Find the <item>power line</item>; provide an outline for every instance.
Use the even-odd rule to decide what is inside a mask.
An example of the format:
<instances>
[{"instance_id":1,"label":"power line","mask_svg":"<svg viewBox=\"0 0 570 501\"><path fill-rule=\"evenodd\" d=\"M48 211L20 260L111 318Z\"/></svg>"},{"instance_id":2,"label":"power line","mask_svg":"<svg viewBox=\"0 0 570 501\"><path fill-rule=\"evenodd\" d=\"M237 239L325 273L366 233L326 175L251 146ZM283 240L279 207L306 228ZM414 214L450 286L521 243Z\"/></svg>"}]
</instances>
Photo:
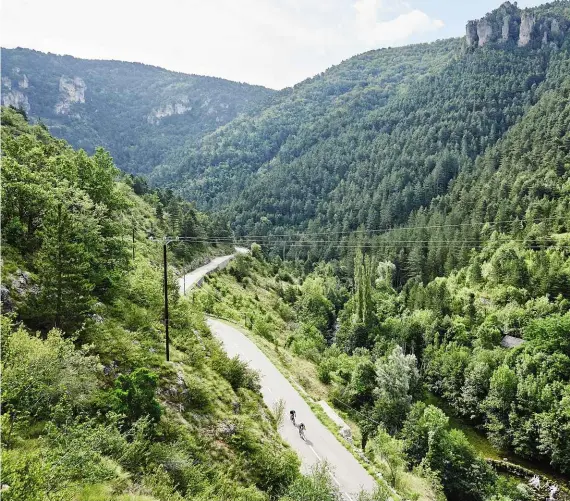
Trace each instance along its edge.
<instances>
[{"instance_id":1,"label":"power line","mask_svg":"<svg viewBox=\"0 0 570 501\"><path fill-rule=\"evenodd\" d=\"M532 239L533 243L518 239L490 240L485 241L477 240L396 240L385 241L379 240L375 242L367 243L363 242L357 244L340 242L336 240L316 240L294 241L285 242L281 240L277 240L262 242L268 245L284 245L287 247L308 247L320 244L322 245L327 244L340 248L364 248L407 247L418 244L435 244L450 247L457 247L468 246L474 248L480 248L492 244L518 243L523 245L527 248L534 248L539 249L545 246L555 246L561 248L569 247L570 244L559 243L556 239L549 237L541 237L548 240L540 242L540 239ZM217 244L224 243L238 245L248 245L256 241L248 241L237 239L230 241L221 241L214 239L191 240L181 237L176 241L199 244Z\"/></svg>"},{"instance_id":2,"label":"power line","mask_svg":"<svg viewBox=\"0 0 570 501\"><path fill-rule=\"evenodd\" d=\"M387 227L379 229L345 230L330 230L325 232L285 233L278 234L260 235L228 236L215 237L221 240L231 240L237 238L242 239L262 239L280 237L284 237L291 238L304 236L327 235L336 234L340 235L365 234L369 234L388 233L396 231L416 230L427 229L446 228L472 226L480 226L489 225L493 226L506 224L519 223L537 223L564 219L564 216L552 216L554 217L525 219L515 219L496 221L484 221L463 223L419 226L395 227ZM201 237L183 237L189 239L198 239Z\"/></svg>"}]
</instances>

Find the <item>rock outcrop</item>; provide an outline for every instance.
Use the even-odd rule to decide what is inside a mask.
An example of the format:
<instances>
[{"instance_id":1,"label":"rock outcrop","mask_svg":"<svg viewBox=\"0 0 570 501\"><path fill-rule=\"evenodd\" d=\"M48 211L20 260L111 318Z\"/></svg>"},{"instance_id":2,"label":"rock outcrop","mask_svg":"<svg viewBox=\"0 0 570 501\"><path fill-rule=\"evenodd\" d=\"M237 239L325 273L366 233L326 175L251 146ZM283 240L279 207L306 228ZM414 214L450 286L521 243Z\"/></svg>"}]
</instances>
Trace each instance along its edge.
<instances>
[{"instance_id":1,"label":"rock outcrop","mask_svg":"<svg viewBox=\"0 0 570 501\"><path fill-rule=\"evenodd\" d=\"M481 47L487 43L492 40L493 34L493 28L491 24L488 20L484 18L479 22L477 24L478 46Z\"/></svg>"},{"instance_id":2,"label":"rock outcrop","mask_svg":"<svg viewBox=\"0 0 570 501\"><path fill-rule=\"evenodd\" d=\"M14 86L12 79L8 76L2 76L1 82L2 84L2 95L1 104L4 106L12 106L16 108L21 109L28 113L30 112L30 106L28 98L20 89L27 89L29 85L28 79L25 74L20 78L20 71L19 68L15 68L13 72L18 79L19 79Z\"/></svg>"},{"instance_id":3,"label":"rock outcrop","mask_svg":"<svg viewBox=\"0 0 570 501\"><path fill-rule=\"evenodd\" d=\"M496 10L488 14L482 19L469 21L466 26L466 45L468 49L473 49L493 43L502 44L510 44L521 47L532 46L533 48L544 47L556 48L560 47L564 37L570 30L570 22L565 18L552 14L540 16L533 10L521 10L516 5L506 1Z\"/></svg>"},{"instance_id":4,"label":"rock outcrop","mask_svg":"<svg viewBox=\"0 0 570 501\"><path fill-rule=\"evenodd\" d=\"M189 98L186 96L182 96L170 103L165 104L159 107L153 109L147 117L147 121L152 124L158 124L162 118L174 115L180 115L192 110L192 107L189 103Z\"/></svg>"},{"instance_id":5,"label":"rock outcrop","mask_svg":"<svg viewBox=\"0 0 570 501\"><path fill-rule=\"evenodd\" d=\"M531 40L534 26L536 21L533 15L528 13L524 12L521 17L520 32L518 42L518 46L526 46Z\"/></svg>"},{"instance_id":6,"label":"rock outcrop","mask_svg":"<svg viewBox=\"0 0 570 501\"><path fill-rule=\"evenodd\" d=\"M18 83L18 87L21 89L27 89L29 86L29 82L27 76L24 74L22 78Z\"/></svg>"},{"instance_id":7,"label":"rock outcrop","mask_svg":"<svg viewBox=\"0 0 570 501\"><path fill-rule=\"evenodd\" d=\"M83 79L79 77L70 78L65 76L62 76L59 81L59 100L55 107L55 113L66 115L70 113L72 103L85 103L85 92L87 87Z\"/></svg>"},{"instance_id":8,"label":"rock outcrop","mask_svg":"<svg viewBox=\"0 0 570 501\"><path fill-rule=\"evenodd\" d=\"M466 26L466 41L468 47L473 47L477 46L478 42L477 27L477 21L469 21Z\"/></svg>"},{"instance_id":9,"label":"rock outcrop","mask_svg":"<svg viewBox=\"0 0 570 501\"><path fill-rule=\"evenodd\" d=\"M28 113L30 112L30 106L29 102L28 97L19 90L10 90L10 91L2 93L2 102L1 100L3 106L13 106L14 108L21 109Z\"/></svg>"}]
</instances>

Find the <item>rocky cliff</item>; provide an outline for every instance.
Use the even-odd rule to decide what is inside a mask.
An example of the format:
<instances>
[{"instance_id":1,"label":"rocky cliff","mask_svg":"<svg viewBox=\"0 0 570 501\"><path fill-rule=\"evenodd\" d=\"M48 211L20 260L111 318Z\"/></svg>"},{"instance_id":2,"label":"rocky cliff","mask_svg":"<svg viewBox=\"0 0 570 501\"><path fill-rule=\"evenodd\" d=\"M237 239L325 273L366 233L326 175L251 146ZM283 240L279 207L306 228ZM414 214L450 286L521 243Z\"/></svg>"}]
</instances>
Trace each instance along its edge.
<instances>
[{"instance_id":1,"label":"rocky cliff","mask_svg":"<svg viewBox=\"0 0 570 501\"><path fill-rule=\"evenodd\" d=\"M115 61L87 60L18 48L1 50L2 104L24 110L33 122L40 118L52 133L91 153L100 145L110 150L117 165L124 170L133 173L145 173L163 162L171 152L187 142L193 143L239 115L259 106L274 94L273 90L217 78L178 73L147 65Z\"/></svg>"},{"instance_id":2,"label":"rocky cliff","mask_svg":"<svg viewBox=\"0 0 570 501\"><path fill-rule=\"evenodd\" d=\"M542 13L538 10L538 16L535 10L519 9L516 3L505 2L496 10L488 14L482 19L469 21L466 26L466 45L468 49L474 49L492 43L505 45L509 44L521 47L529 46L533 47L542 46L559 47L570 28L568 21L554 12L546 10Z\"/></svg>"},{"instance_id":3,"label":"rocky cliff","mask_svg":"<svg viewBox=\"0 0 570 501\"><path fill-rule=\"evenodd\" d=\"M85 103L85 91L87 87L83 79L79 77L70 78L65 76L62 76L59 81L59 99L55 106L54 110L56 114L69 114L72 104L77 103Z\"/></svg>"},{"instance_id":4,"label":"rocky cliff","mask_svg":"<svg viewBox=\"0 0 570 501\"><path fill-rule=\"evenodd\" d=\"M14 67L10 75L4 75L1 80L2 86L2 93L1 104L4 106L12 106L18 109L22 109L27 113L29 113L31 109L28 98L23 91L28 88L29 84L28 78L26 74L21 73L20 67Z\"/></svg>"}]
</instances>

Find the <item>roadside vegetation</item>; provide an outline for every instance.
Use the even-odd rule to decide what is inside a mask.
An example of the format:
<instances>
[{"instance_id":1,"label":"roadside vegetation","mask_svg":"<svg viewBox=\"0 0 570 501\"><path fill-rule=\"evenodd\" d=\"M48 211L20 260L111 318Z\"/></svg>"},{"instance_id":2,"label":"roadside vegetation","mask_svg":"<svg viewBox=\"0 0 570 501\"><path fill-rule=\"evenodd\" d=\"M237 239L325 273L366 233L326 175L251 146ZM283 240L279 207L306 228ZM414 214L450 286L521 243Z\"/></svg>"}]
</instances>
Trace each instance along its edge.
<instances>
[{"instance_id":1,"label":"roadside vegetation","mask_svg":"<svg viewBox=\"0 0 570 501\"><path fill-rule=\"evenodd\" d=\"M206 235L218 224L168 193L142 189L139 180L118 174L109 155L100 149L93 157L73 150L63 141L52 138L42 125L30 126L16 110L2 109L2 362L2 499L9 501L162 501L205 500L250 501L316 499L341 499L323 464L307 477L300 474L298 457L278 437L278 420L264 404L259 392L258 375L238 359L228 358L205 324L203 312L189 300L179 297L172 268L169 295L171 314L171 362L165 363L161 248L147 237L187 231L192 235ZM196 245L170 250L174 264L228 250ZM135 227L134 260L132 236Z\"/></svg>"},{"instance_id":2,"label":"roadside vegetation","mask_svg":"<svg viewBox=\"0 0 570 501\"><path fill-rule=\"evenodd\" d=\"M194 300L205 312L242 324L273 361L316 400L325 399L359 428L353 437L392 485L402 488L405 473L412 471L427 479L449 499L488 499L496 495L519 500L523 490L532 499L531 489L515 479L499 476L484 459L516 458L555 474L563 484L569 462L568 382L570 316L568 293L551 294L546 291L568 281L570 263L564 249L522 250L511 244L491 242L473 259L471 265L428 283L415 282L397 290L393 282L395 266L389 262L379 262L357 250L352 264L345 261L315 264L284 262L277 256L267 257L254 243L251 256L240 256L223 272L209 277L206 284L194 293ZM525 341L513 349L499 346L506 332ZM558 266L547 266L550 275L545 276L540 263L546 259L560 262ZM521 280L531 283L541 280L543 287L523 286Z\"/></svg>"}]
</instances>

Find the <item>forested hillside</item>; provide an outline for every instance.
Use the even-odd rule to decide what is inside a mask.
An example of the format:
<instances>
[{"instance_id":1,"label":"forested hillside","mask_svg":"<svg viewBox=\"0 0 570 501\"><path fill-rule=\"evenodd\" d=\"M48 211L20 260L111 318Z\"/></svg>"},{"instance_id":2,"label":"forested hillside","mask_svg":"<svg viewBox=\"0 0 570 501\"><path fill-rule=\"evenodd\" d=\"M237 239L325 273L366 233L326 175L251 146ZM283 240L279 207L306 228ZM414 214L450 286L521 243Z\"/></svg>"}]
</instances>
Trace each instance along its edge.
<instances>
[{"instance_id":1,"label":"forested hillside","mask_svg":"<svg viewBox=\"0 0 570 501\"><path fill-rule=\"evenodd\" d=\"M462 193L465 178L483 176L481 167L490 157L490 148L502 149L504 140L523 151L525 144L513 145L513 128L527 117L543 116L542 120L556 122L554 142L559 165L548 170L558 177L564 175L564 146L558 145L568 127L568 116L545 103L559 100L563 108L568 78L570 8L565 0L523 11L508 2L474 25L488 37L475 40L448 40L430 44L375 51L350 59L320 75L291 89L280 101L251 117L240 118L201 140L199 144L178 154L178 159L156 169L153 178L160 183L176 183L183 195L205 207L227 207L237 234L252 235L281 234L301 229L313 232L349 233L363 226L368 232L408 224L411 213L437 203L457 183L456 193ZM530 156L523 162L517 161L517 173L527 172L532 178L542 157ZM517 217L504 211L502 220ZM541 180L547 166L541 165ZM486 211L489 219L496 215Z\"/></svg>"},{"instance_id":2,"label":"forested hillside","mask_svg":"<svg viewBox=\"0 0 570 501\"><path fill-rule=\"evenodd\" d=\"M436 491L440 488L448 500L545 499L556 474L556 500L570 498L570 238L566 234L556 246L529 249L515 242L489 242L473 254L472 264L424 284L412 279L402 288L396 286L395 264L382 260L383 254L357 250L353 262L320 263L313 268L302 262L282 262L278 256L267 260L260 249L251 256L240 256L227 270L208 279L208 284L194 293L197 304L209 313L243 324L262 348L286 374L290 374L316 399L324 399L359 425L355 440L395 487L405 489L410 483L410 471L431 480ZM535 473L543 475L538 489L530 487L528 482ZM517 463L531 469L517 469Z\"/></svg>"},{"instance_id":3,"label":"forested hillside","mask_svg":"<svg viewBox=\"0 0 570 501\"><path fill-rule=\"evenodd\" d=\"M68 140L73 146L93 153L96 147L101 146L109 150L118 166L125 171L136 174L144 173L162 162L169 152L195 140L262 103L275 92L269 89L210 77L182 74L143 64L114 61L87 60L24 49L3 49L1 60L2 84L2 105L21 108L32 118L42 120L54 135Z\"/></svg>"},{"instance_id":4,"label":"forested hillside","mask_svg":"<svg viewBox=\"0 0 570 501\"><path fill-rule=\"evenodd\" d=\"M460 54L461 41L454 39L434 43L368 52L350 59L314 77L281 92L271 104L256 114L239 118L205 138L197 145L176 152L167 162L154 170L152 178L158 184L178 183L183 180L181 191L186 198L197 201L201 206L219 209L236 200L242 191L258 180L282 171L282 165L298 162L310 152L336 140L347 128L351 130L373 110L384 108L391 97L405 94L408 87L426 75L436 73ZM292 191L305 172L315 189L324 195L338 179L330 179L317 163L296 171L295 176L280 186L285 189L281 194L284 200L290 200L289 210L296 214L297 223L307 219L306 203L310 206L315 200L303 200L301 207L298 194ZM283 208L275 207L265 215L272 217ZM339 143L339 148L343 151L353 145ZM273 196L269 193L262 193L263 199ZM254 214L244 213L243 217L250 218Z\"/></svg>"},{"instance_id":5,"label":"forested hillside","mask_svg":"<svg viewBox=\"0 0 570 501\"><path fill-rule=\"evenodd\" d=\"M306 478L300 475L298 457L282 442L276 430L280 417L266 408L259 392L258 375L237 359L229 359L208 331L202 312L186 299L179 297L176 284L169 289L171 362L164 362L163 294L160 245L148 239L185 230L189 235L208 237L221 231L216 223L170 193L144 190L144 183L120 173L102 148L91 157L52 137L43 125L30 126L16 110L2 108L2 499L18 501L91 501L274 500L292 501L319 493L330 499L341 499L323 465ZM170 249L173 265L217 250L196 244ZM173 268L169 269L171 284L175 284Z\"/></svg>"}]
</instances>

